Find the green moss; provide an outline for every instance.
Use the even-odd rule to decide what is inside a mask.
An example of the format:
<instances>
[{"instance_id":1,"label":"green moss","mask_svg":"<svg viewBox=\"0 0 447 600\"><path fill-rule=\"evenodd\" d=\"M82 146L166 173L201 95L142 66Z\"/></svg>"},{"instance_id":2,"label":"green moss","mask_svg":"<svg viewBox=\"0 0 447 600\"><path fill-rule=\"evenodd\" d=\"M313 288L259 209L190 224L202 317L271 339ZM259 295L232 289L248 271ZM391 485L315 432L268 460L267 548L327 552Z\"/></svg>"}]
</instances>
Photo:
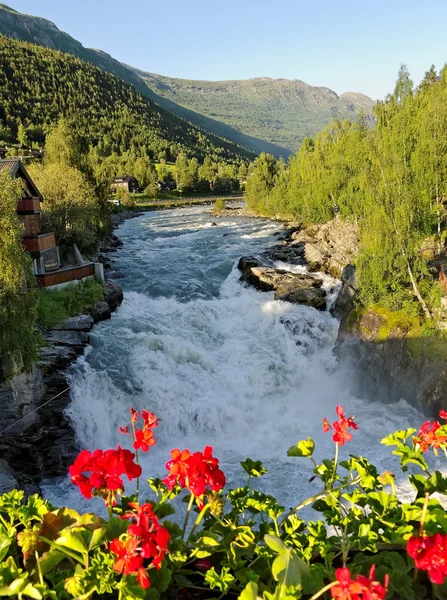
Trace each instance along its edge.
<instances>
[{"instance_id":1,"label":"green moss","mask_svg":"<svg viewBox=\"0 0 447 600\"><path fill-rule=\"evenodd\" d=\"M60 290L51 290L41 289L38 294L37 301L37 320L38 324L44 327L50 328L56 325L68 317L78 314L90 312L94 305L104 297L104 288L102 284L95 280L88 280L79 285L70 285Z\"/></svg>"}]
</instances>

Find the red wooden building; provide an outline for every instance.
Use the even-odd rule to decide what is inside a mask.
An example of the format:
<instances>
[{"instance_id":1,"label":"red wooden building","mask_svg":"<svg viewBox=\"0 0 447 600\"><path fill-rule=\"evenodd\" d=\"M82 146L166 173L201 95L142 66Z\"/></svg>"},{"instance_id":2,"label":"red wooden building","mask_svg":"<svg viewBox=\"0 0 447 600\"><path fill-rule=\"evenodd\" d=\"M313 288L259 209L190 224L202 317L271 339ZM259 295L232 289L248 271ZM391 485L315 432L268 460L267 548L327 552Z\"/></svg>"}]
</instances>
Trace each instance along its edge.
<instances>
[{"instance_id":1,"label":"red wooden building","mask_svg":"<svg viewBox=\"0 0 447 600\"><path fill-rule=\"evenodd\" d=\"M19 178L23 181L22 196L17 205L17 213L22 225L22 240L25 250L31 255L33 271L40 285L44 287L62 287L71 282L76 282L89 278L97 278L103 280L102 264L84 261L78 249L74 246L74 254L76 258L77 265L62 265L54 233L42 233L40 220L42 197L38 189L24 166L22 161L17 159L0 160L0 171L6 170L14 178Z\"/></svg>"}]
</instances>

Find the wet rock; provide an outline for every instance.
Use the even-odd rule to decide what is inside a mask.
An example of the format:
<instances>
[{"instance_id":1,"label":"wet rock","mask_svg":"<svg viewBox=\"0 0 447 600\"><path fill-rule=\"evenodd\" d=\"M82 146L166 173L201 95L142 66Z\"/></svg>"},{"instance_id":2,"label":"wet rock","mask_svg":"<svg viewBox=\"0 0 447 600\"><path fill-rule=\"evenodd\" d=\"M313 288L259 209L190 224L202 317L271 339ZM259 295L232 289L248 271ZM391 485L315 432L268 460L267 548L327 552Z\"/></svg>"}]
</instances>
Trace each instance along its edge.
<instances>
[{"instance_id":1,"label":"wet rock","mask_svg":"<svg viewBox=\"0 0 447 600\"><path fill-rule=\"evenodd\" d=\"M320 288L311 287L309 288L298 288L292 291L281 294L275 291L275 299L281 300L293 303L306 305L314 308L318 310L326 310L326 296L324 291Z\"/></svg>"},{"instance_id":2,"label":"wet rock","mask_svg":"<svg viewBox=\"0 0 447 600\"><path fill-rule=\"evenodd\" d=\"M93 325L93 318L89 315L79 315L68 318L61 323L53 328L53 330L58 331L83 331L88 332L92 329Z\"/></svg>"},{"instance_id":3,"label":"wet rock","mask_svg":"<svg viewBox=\"0 0 447 600\"><path fill-rule=\"evenodd\" d=\"M285 245L271 247L261 255L265 259L270 262L275 262L279 261L286 262L292 264L304 264L304 243L300 243L294 246L283 246Z\"/></svg>"},{"instance_id":4,"label":"wet rock","mask_svg":"<svg viewBox=\"0 0 447 600\"><path fill-rule=\"evenodd\" d=\"M7 463L4 462L0 464L0 494L7 493L13 489L18 487L18 484L13 472Z\"/></svg>"},{"instance_id":5,"label":"wet rock","mask_svg":"<svg viewBox=\"0 0 447 600\"><path fill-rule=\"evenodd\" d=\"M123 301L123 291L121 287L117 285L114 281L110 280L104 284L105 289L105 293L104 300L109 306L112 311L116 309Z\"/></svg>"},{"instance_id":6,"label":"wet rock","mask_svg":"<svg viewBox=\"0 0 447 600\"><path fill-rule=\"evenodd\" d=\"M89 336L87 332L82 330L55 330L45 337L46 343L51 345L58 346L69 346L82 349L84 347L89 344Z\"/></svg>"},{"instance_id":7,"label":"wet rock","mask_svg":"<svg viewBox=\"0 0 447 600\"><path fill-rule=\"evenodd\" d=\"M250 256L242 256L238 264L238 268L242 273L240 280L244 281L248 281L251 271L250 271L252 267L258 267L263 265L262 261L256 257Z\"/></svg>"},{"instance_id":8,"label":"wet rock","mask_svg":"<svg viewBox=\"0 0 447 600\"><path fill-rule=\"evenodd\" d=\"M354 307L355 298L357 293L357 284L356 269L354 265L349 264L345 266L341 274L342 286L336 300L330 310L330 313L336 318L342 320L346 319Z\"/></svg>"},{"instance_id":9,"label":"wet rock","mask_svg":"<svg viewBox=\"0 0 447 600\"><path fill-rule=\"evenodd\" d=\"M96 303L91 312L91 316L93 317L94 323L97 323L111 318L111 307L107 302L103 300Z\"/></svg>"},{"instance_id":10,"label":"wet rock","mask_svg":"<svg viewBox=\"0 0 447 600\"><path fill-rule=\"evenodd\" d=\"M274 295L275 299L311 306L320 310L325 310L326 306L326 298L324 290L322 288L322 280L311 274L299 274L291 273L287 271L264 266L254 266L244 270L244 280L258 289L262 291L275 291ZM244 265L250 264L247 260Z\"/></svg>"}]
</instances>

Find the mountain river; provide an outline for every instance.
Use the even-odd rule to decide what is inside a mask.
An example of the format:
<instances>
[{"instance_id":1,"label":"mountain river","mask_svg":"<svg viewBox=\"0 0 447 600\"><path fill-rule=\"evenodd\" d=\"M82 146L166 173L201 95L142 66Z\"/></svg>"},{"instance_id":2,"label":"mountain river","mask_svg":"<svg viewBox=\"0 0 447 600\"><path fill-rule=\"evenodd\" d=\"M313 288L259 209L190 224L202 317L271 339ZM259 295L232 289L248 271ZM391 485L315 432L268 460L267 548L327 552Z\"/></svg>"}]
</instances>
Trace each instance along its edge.
<instances>
[{"instance_id":1,"label":"mountain river","mask_svg":"<svg viewBox=\"0 0 447 600\"><path fill-rule=\"evenodd\" d=\"M217 227L207 209L201 207L148 213L124 222L116 232L125 245L112 256L124 277L118 281L125 291L124 303L108 320L93 327L90 345L71 371L72 400L68 410L81 448L111 448L131 441L119 434L117 426L128 424L129 407L152 410L162 420L156 432L157 444L142 459L144 476L164 476L170 450L176 447L197 450L211 444L232 487L247 481L239 462L248 457L262 460L269 472L259 482L259 488L275 495L288 508L317 490L318 483L307 484L311 472L306 460L287 457L287 448L310 435L317 441L316 457L333 456L332 435L322 432L322 417L335 420L335 406L341 402L349 415L355 415L359 426L352 442L340 449L342 459L350 453L366 455L376 466L400 472L389 448L380 445L380 438L394 430L422 423L423 416L403 400L391 406L354 397L348 391L351 374L341 371L332 353L339 323L326 312L274 300L273 295L240 284L237 263L240 256L257 254L278 241L274 235L281 226L266 220L237 217L217 218ZM84 510L101 509L101 500L85 501L67 478L43 482L44 493L55 502ZM336 295L337 282L326 277L324 283L331 301ZM401 495L412 494L406 483L398 478ZM305 267L290 267L302 271Z\"/></svg>"}]
</instances>

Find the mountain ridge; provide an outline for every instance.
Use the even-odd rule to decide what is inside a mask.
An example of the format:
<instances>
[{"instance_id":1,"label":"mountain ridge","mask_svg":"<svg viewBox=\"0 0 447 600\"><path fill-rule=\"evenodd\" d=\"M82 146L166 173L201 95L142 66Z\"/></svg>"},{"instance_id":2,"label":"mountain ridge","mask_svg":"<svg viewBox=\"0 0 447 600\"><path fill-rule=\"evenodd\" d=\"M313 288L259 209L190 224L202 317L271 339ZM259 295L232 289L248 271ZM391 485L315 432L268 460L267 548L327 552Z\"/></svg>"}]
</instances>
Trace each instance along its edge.
<instances>
[{"instance_id":1,"label":"mountain ridge","mask_svg":"<svg viewBox=\"0 0 447 600\"><path fill-rule=\"evenodd\" d=\"M178 79L146 72L122 63L103 50L85 47L69 34L62 31L51 21L45 18L26 15L0 3L0 34L72 54L120 78L134 86L136 90L164 109L212 134L256 153L265 152L286 158L298 148L303 138L314 134L333 118L357 117L360 107L369 115L374 102L361 93L347 92L339 96L335 92L324 86L311 86L300 80L274 79L268 77L254 78L247 80L228 80L234 84L229 94L228 86L218 94L211 90L215 83L229 83ZM242 88L250 87L251 82L257 82L256 88L273 86L276 90L276 95L270 98L257 89L258 102L253 103L253 93L248 92L240 93ZM225 100L226 106L209 106L210 101L217 96ZM189 89L178 82L190 82L196 89L199 82L200 93L195 89ZM201 97L206 93L211 96L206 103ZM264 100L265 106L259 106L259 100ZM295 90L291 90L290 82L294 82ZM235 107L239 113L235 115Z\"/></svg>"}]
</instances>

